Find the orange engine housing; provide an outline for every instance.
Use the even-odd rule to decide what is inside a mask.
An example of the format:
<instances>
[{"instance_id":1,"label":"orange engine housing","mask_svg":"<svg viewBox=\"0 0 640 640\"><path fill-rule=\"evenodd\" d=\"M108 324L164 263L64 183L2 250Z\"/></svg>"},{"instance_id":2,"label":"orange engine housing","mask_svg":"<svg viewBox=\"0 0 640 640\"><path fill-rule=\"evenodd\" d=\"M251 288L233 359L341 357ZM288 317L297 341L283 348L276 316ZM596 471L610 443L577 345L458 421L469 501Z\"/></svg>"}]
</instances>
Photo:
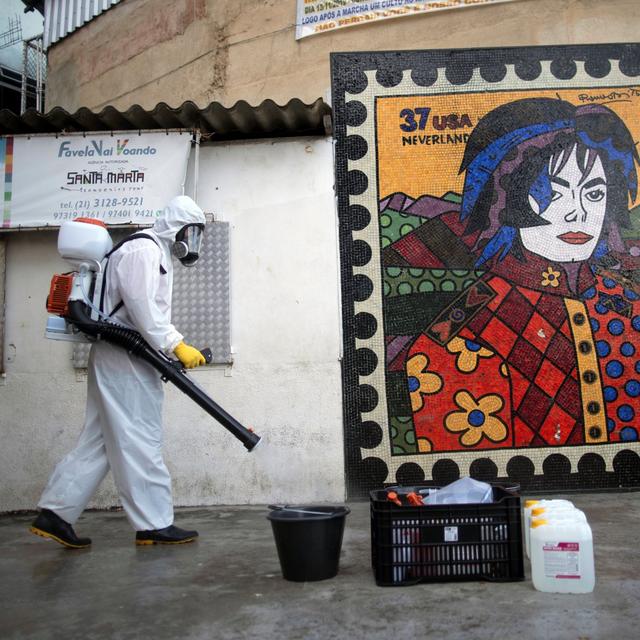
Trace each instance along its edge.
<instances>
[{"instance_id":1,"label":"orange engine housing","mask_svg":"<svg viewBox=\"0 0 640 640\"><path fill-rule=\"evenodd\" d=\"M47 311L50 313L63 316L68 312L68 299L72 289L74 277L73 274L55 274L51 281L49 294L47 298Z\"/></svg>"}]
</instances>

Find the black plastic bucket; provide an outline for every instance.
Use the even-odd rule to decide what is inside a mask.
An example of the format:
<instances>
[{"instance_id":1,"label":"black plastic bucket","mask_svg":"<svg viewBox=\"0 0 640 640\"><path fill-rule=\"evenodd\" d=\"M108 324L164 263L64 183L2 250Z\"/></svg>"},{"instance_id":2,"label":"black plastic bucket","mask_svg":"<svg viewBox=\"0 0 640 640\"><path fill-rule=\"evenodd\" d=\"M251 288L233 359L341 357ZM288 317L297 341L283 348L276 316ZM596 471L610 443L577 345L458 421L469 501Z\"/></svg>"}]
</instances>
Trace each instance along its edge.
<instances>
[{"instance_id":1,"label":"black plastic bucket","mask_svg":"<svg viewBox=\"0 0 640 640\"><path fill-rule=\"evenodd\" d=\"M281 507L270 506L271 511L267 516L271 523L283 576L287 580L299 582L323 580L334 577L338 573L340 555L346 515L351 512L348 507L306 505L294 506L288 505Z\"/></svg>"}]
</instances>

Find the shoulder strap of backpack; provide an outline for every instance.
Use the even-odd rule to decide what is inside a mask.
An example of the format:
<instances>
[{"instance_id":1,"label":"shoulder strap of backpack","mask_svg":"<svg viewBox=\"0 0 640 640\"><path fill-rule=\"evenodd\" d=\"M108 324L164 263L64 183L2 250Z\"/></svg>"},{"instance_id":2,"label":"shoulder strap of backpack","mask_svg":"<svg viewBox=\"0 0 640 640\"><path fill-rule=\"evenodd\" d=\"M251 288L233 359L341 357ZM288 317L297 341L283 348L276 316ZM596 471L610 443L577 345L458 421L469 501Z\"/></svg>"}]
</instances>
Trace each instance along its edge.
<instances>
[{"instance_id":1,"label":"shoulder strap of backpack","mask_svg":"<svg viewBox=\"0 0 640 640\"><path fill-rule=\"evenodd\" d=\"M105 258L108 258L127 242L137 239L141 238L148 239L152 241L157 245L158 245L157 241L151 235L140 232L128 236L116 244L105 256Z\"/></svg>"},{"instance_id":2,"label":"shoulder strap of backpack","mask_svg":"<svg viewBox=\"0 0 640 640\"><path fill-rule=\"evenodd\" d=\"M127 242L138 239L147 239L153 241L158 246L159 246L156 240L151 235L143 233L134 233L117 243L105 256L108 265L108 260L113 253L114 253ZM100 310L102 311L104 307L104 299L106 288L107 265L105 265L102 287L100 298ZM118 311L123 305L123 301L120 301L107 316L110 317ZM161 275L165 275L167 272L161 264L160 266L160 271Z\"/></svg>"}]
</instances>

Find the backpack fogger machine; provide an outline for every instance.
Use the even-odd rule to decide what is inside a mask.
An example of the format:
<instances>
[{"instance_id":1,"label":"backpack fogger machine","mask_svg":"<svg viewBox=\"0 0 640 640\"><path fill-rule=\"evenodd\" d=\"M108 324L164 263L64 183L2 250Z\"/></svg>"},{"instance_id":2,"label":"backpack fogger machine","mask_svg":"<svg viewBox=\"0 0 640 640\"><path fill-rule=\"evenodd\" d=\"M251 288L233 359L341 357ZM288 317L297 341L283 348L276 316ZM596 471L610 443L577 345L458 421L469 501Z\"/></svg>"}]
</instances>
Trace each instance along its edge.
<instances>
[{"instance_id":1,"label":"backpack fogger machine","mask_svg":"<svg viewBox=\"0 0 640 640\"><path fill-rule=\"evenodd\" d=\"M187 375L179 362L173 360L147 343L140 333L113 322L99 309L107 256L112 249L112 241L106 226L100 221L88 218L78 218L62 223L58 237L58 253L75 267L76 271L53 275L47 300L47 311L51 314L48 319L45 336L51 339L82 342L104 341L121 347L144 360L157 370L164 382L170 381L241 441L248 451L252 451L261 440L260 436L241 424L214 401Z\"/></svg>"}]
</instances>

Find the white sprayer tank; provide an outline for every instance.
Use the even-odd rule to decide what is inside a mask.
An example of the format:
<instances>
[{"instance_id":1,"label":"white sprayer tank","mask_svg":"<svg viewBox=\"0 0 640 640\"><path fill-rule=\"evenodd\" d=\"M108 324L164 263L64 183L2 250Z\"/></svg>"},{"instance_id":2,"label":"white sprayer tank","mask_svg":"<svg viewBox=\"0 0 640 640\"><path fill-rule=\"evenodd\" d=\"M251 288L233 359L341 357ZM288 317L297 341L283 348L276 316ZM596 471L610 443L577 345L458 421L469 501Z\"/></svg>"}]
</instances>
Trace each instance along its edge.
<instances>
[{"instance_id":1,"label":"white sprayer tank","mask_svg":"<svg viewBox=\"0 0 640 640\"><path fill-rule=\"evenodd\" d=\"M113 245L112 241L106 226L101 221L88 218L79 218L75 220L66 221L61 224L58 236L58 251L62 258L70 262L78 265L84 262L100 262Z\"/></svg>"}]
</instances>

